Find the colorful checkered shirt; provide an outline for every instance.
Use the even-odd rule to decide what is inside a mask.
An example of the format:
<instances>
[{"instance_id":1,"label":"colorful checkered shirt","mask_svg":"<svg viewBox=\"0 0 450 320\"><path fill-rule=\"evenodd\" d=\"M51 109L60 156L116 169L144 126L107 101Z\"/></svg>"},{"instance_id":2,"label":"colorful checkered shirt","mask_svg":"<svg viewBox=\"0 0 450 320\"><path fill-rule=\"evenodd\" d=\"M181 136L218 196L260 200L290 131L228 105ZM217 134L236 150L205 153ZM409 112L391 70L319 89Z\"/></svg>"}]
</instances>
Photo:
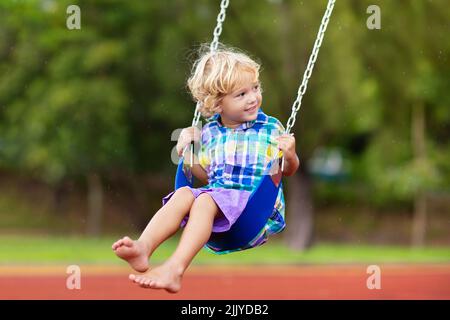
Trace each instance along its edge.
<instances>
[{"instance_id":1,"label":"colorful checkered shirt","mask_svg":"<svg viewBox=\"0 0 450 320\"><path fill-rule=\"evenodd\" d=\"M213 188L217 187L224 188L229 188L253 192L259 184L267 170L268 164L281 154L277 147L277 142L275 138L283 134L285 129L279 120L271 116L267 116L260 107L256 120L246 122L233 129L223 126L220 120L220 115L216 114L202 127L200 149L198 155L200 164L208 174L208 183L206 187ZM284 227L285 204L282 185L275 203L273 214L266 225L265 231L270 234L280 232Z\"/></svg>"}]
</instances>

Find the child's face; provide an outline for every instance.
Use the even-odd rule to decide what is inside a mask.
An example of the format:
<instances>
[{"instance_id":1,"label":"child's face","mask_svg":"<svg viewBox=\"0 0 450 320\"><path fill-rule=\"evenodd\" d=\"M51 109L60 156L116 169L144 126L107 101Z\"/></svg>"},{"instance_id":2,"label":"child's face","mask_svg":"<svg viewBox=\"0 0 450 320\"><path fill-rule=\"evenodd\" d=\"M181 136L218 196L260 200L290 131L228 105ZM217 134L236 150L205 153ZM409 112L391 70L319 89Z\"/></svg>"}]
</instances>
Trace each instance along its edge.
<instances>
[{"instance_id":1,"label":"child's face","mask_svg":"<svg viewBox=\"0 0 450 320\"><path fill-rule=\"evenodd\" d=\"M219 113L221 116L222 121L225 126L234 128L245 122L255 120L262 102L262 96L259 82L258 80L248 79L241 84L236 90L224 96L219 103Z\"/></svg>"}]
</instances>

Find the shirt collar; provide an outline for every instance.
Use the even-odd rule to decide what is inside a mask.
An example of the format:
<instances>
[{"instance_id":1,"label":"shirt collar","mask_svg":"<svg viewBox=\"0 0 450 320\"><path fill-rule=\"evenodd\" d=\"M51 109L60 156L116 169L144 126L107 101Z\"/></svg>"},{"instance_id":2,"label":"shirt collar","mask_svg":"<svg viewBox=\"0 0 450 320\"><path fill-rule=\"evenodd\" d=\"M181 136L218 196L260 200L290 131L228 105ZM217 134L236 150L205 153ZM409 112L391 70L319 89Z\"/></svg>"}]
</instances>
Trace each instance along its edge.
<instances>
[{"instance_id":1,"label":"shirt collar","mask_svg":"<svg viewBox=\"0 0 450 320\"><path fill-rule=\"evenodd\" d=\"M234 128L234 130L243 130L247 129L251 127L256 123L268 123L268 116L263 112L262 108L259 108L257 116L258 117L254 120L245 122L238 126L238 127ZM220 120L220 114L216 113L216 114L208 119L209 122L216 122L219 127L223 127L225 128L227 127L223 126Z\"/></svg>"}]
</instances>

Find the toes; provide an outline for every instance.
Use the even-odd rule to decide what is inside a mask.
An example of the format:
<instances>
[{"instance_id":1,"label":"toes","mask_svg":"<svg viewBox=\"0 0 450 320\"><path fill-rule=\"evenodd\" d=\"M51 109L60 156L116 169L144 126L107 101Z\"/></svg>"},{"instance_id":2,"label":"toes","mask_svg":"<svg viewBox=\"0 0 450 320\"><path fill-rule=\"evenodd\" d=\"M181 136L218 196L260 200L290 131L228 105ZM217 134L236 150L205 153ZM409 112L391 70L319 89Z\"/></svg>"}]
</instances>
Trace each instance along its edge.
<instances>
[{"instance_id":1,"label":"toes","mask_svg":"<svg viewBox=\"0 0 450 320\"><path fill-rule=\"evenodd\" d=\"M146 278L140 283L141 287L149 288L150 286L150 284L152 280L148 278Z\"/></svg>"},{"instance_id":2,"label":"toes","mask_svg":"<svg viewBox=\"0 0 450 320\"><path fill-rule=\"evenodd\" d=\"M136 274L130 274L129 277L130 280L135 283L141 287L145 288L160 289L165 289L169 291L170 291L169 285L160 279L159 280L158 275L152 274L144 274L140 275Z\"/></svg>"},{"instance_id":3,"label":"toes","mask_svg":"<svg viewBox=\"0 0 450 320\"><path fill-rule=\"evenodd\" d=\"M139 285L142 287L146 288L150 287L150 285L152 281L150 278L142 277L143 278L139 281Z\"/></svg>"},{"instance_id":4,"label":"toes","mask_svg":"<svg viewBox=\"0 0 450 320\"><path fill-rule=\"evenodd\" d=\"M115 241L117 242L113 243L112 248L113 250L117 249L120 245L121 240L118 240L120 241Z\"/></svg>"},{"instance_id":5,"label":"toes","mask_svg":"<svg viewBox=\"0 0 450 320\"><path fill-rule=\"evenodd\" d=\"M116 250L121 247L124 246L128 247L132 247L134 243L134 241L130 238L126 236L126 237L123 238L117 241L112 245L112 249L115 250Z\"/></svg>"},{"instance_id":6,"label":"toes","mask_svg":"<svg viewBox=\"0 0 450 320\"><path fill-rule=\"evenodd\" d=\"M141 280L141 277L137 276L136 275L134 279L131 280L135 283L138 284L140 284Z\"/></svg>"},{"instance_id":7,"label":"toes","mask_svg":"<svg viewBox=\"0 0 450 320\"><path fill-rule=\"evenodd\" d=\"M123 245L130 247L133 245L134 241L128 237L124 237L122 240Z\"/></svg>"},{"instance_id":8,"label":"toes","mask_svg":"<svg viewBox=\"0 0 450 320\"><path fill-rule=\"evenodd\" d=\"M113 244L112 247L115 250L124 245L125 243L124 238L120 239Z\"/></svg>"},{"instance_id":9,"label":"toes","mask_svg":"<svg viewBox=\"0 0 450 320\"><path fill-rule=\"evenodd\" d=\"M130 280L139 285L142 287L155 287L156 281L156 280L151 277L147 276L136 275L134 274L130 274L129 277Z\"/></svg>"}]
</instances>

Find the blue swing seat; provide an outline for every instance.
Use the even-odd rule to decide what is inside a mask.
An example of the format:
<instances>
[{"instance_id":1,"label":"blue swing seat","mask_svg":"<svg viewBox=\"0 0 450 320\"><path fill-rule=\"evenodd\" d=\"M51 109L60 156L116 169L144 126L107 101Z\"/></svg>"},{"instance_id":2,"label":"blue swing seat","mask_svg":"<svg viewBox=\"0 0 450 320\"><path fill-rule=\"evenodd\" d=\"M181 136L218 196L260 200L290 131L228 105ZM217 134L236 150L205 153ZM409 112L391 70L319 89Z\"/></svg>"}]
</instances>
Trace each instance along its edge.
<instances>
[{"instance_id":1,"label":"blue swing seat","mask_svg":"<svg viewBox=\"0 0 450 320\"><path fill-rule=\"evenodd\" d=\"M213 232L207 244L221 251L233 251L244 247L252 241L259 234L266 224L273 212L275 204L281 185L282 173L279 166L276 173L272 175L268 174L275 161L280 161L280 157L270 162L265 171L266 173L258 186L250 196L249 200L244 210L237 220L228 231L222 232ZM182 187L187 186L192 187L194 179L189 168L184 168L184 159L181 158L178 165L175 181L175 190Z\"/></svg>"}]
</instances>

